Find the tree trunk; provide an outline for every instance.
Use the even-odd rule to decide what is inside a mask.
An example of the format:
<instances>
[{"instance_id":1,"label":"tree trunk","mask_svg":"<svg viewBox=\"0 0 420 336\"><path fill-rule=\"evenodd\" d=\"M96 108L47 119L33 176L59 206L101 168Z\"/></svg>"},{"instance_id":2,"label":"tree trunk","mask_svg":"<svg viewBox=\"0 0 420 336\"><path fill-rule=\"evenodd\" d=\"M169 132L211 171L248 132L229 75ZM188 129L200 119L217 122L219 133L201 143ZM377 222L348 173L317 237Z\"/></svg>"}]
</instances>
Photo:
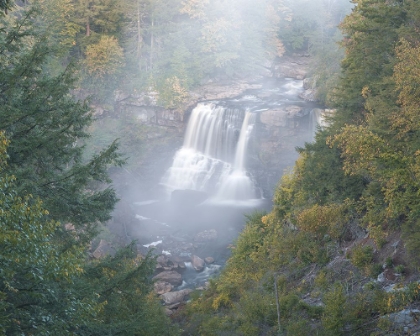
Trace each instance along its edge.
<instances>
[{"instance_id":1,"label":"tree trunk","mask_svg":"<svg viewBox=\"0 0 420 336\"><path fill-rule=\"evenodd\" d=\"M141 45L142 43L141 28L141 22L140 1L138 0L137 3L137 58L140 66Z\"/></svg>"},{"instance_id":2,"label":"tree trunk","mask_svg":"<svg viewBox=\"0 0 420 336\"><path fill-rule=\"evenodd\" d=\"M154 26L154 20L152 17L151 28L152 26L151 32L151 36L150 53L150 60L149 62L150 70L154 69L153 68L153 61L154 43L154 30L153 32Z\"/></svg>"},{"instance_id":3,"label":"tree trunk","mask_svg":"<svg viewBox=\"0 0 420 336\"><path fill-rule=\"evenodd\" d=\"M90 22L89 18L87 18L86 27L86 36L90 36L91 31L90 30Z\"/></svg>"}]
</instances>

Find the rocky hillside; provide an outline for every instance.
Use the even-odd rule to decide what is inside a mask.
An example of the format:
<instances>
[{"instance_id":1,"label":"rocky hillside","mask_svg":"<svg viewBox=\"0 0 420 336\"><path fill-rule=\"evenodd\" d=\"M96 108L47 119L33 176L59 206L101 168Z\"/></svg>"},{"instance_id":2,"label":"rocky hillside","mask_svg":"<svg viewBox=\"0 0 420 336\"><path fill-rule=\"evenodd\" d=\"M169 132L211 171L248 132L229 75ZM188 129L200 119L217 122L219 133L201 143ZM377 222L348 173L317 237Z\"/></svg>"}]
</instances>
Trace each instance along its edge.
<instances>
[{"instance_id":1,"label":"rocky hillside","mask_svg":"<svg viewBox=\"0 0 420 336\"><path fill-rule=\"evenodd\" d=\"M419 219L420 125L418 113L420 51L417 30L420 7L417 1L392 2L376 0L372 1L356 1L357 5L341 25L345 50L341 79L330 93L330 107L334 109L323 128L318 131L314 141L299 149L300 156L292 172L284 175L274 197L274 207L270 213L253 215L236 243L232 255L220 277L212 282L205 293L198 295L176 315L186 335L418 335L420 331Z\"/></svg>"}]
</instances>

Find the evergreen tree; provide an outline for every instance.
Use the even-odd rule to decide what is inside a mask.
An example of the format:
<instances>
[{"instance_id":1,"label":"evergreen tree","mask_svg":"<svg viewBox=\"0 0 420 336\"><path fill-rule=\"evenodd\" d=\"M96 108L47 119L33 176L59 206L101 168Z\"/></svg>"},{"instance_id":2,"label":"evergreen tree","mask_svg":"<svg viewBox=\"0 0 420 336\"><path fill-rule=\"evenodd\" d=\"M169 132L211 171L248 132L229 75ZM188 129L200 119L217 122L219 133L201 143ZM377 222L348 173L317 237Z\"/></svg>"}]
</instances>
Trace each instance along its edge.
<instances>
[{"instance_id":1,"label":"evergreen tree","mask_svg":"<svg viewBox=\"0 0 420 336\"><path fill-rule=\"evenodd\" d=\"M8 11L12 8L14 4L13 0L1 0L0 3L0 16L8 13Z\"/></svg>"},{"instance_id":2,"label":"evergreen tree","mask_svg":"<svg viewBox=\"0 0 420 336\"><path fill-rule=\"evenodd\" d=\"M107 167L111 164L118 164L122 163L117 152L117 142L113 143L107 148L88 159L83 158L83 139L87 138L86 128L92 121L91 111L86 102L76 100L72 93L76 79L71 64L63 72L55 76L50 75L48 68L48 60L58 52L57 48L49 43L48 36L36 29L33 25L37 12L31 9L12 25L1 22L1 28L6 32L0 36L0 71L2 75L0 86L0 129L5 130L10 142L8 171L12 171L18 181L18 191L27 194L32 194L43 199L45 206L49 209L51 218L65 222L70 222L79 227L83 225L85 230L89 231L86 225L109 219L110 214L116 201L115 191L106 184L110 182L107 173Z\"/></svg>"},{"instance_id":3,"label":"evergreen tree","mask_svg":"<svg viewBox=\"0 0 420 336\"><path fill-rule=\"evenodd\" d=\"M6 174L6 145L9 143L5 140L4 133L0 133L0 283L0 334L11 335L22 334L26 335L33 334L41 335L54 334L67 335L71 334L69 328L70 323L75 327L82 323L90 308L92 294L89 299L78 296L72 288L74 277L81 274L84 260L84 246L74 245L61 252L56 240L56 234L59 229L59 223L48 219L48 212L44 209L41 201L29 196L18 196L16 182L13 176Z\"/></svg>"}]
</instances>

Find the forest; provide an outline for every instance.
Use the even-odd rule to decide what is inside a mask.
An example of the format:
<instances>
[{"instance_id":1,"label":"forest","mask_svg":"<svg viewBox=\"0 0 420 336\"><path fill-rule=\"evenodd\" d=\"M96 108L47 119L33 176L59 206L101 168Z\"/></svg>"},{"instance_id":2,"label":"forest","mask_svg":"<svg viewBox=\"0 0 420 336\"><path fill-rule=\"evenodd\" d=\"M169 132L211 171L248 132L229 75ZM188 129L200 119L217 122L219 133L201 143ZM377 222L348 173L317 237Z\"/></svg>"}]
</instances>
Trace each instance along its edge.
<instances>
[{"instance_id":1,"label":"forest","mask_svg":"<svg viewBox=\"0 0 420 336\"><path fill-rule=\"evenodd\" d=\"M37 0L33 2L0 0L0 335L410 335L420 333L420 287L419 283L420 241L420 3L414 0L259 0ZM269 67L274 60L298 55L308 56L318 102L332 110L325 127L319 127L314 140L297 149L299 157L294 166L281 180L276 188L271 212L250 215L220 276L210 281L208 290L192 292L190 301L182 306L168 318L153 290L156 256L138 253L135 243L122 244L116 253L99 259L91 258L92 243L111 219L119 200L109 172L134 163L129 156L143 146L142 129L128 119L121 134L101 142L90 133L96 122L92 111L99 106L114 113L116 93L156 92L158 105L171 110L182 110L191 98L190 91L209 81L248 77ZM380 277L394 281L392 287L383 287Z\"/></svg>"}]
</instances>

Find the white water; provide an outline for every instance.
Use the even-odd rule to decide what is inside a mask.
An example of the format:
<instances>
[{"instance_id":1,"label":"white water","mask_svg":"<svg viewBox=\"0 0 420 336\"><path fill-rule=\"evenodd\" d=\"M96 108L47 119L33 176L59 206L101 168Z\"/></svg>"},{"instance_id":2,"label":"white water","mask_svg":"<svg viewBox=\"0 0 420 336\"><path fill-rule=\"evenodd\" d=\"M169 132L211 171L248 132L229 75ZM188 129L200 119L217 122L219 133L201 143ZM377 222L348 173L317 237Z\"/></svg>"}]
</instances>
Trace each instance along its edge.
<instances>
[{"instance_id":1,"label":"white water","mask_svg":"<svg viewBox=\"0 0 420 336\"><path fill-rule=\"evenodd\" d=\"M310 115L310 124L314 135L318 128L324 129L322 128L328 127L329 124L326 118L329 114L331 110L324 110L317 108L311 110Z\"/></svg>"},{"instance_id":2,"label":"white water","mask_svg":"<svg viewBox=\"0 0 420 336\"><path fill-rule=\"evenodd\" d=\"M255 188L254 184L247 174L245 168L246 152L255 121L255 115L247 111L245 115L236 149L233 170L227 176L223 176L220 187L216 196L217 200L240 200L255 199Z\"/></svg>"},{"instance_id":3,"label":"white water","mask_svg":"<svg viewBox=\"0 0 420 336\"><path fill-rule=\"evenodd\" d=\"M208 192L215 201L230 201L256 199L255 186L245 168L247 147L255 120L255 115L250 112L244 112L237 109L230 109L210 103L200 103L192 112L187 128L183 147L176 153L172 166L166 173L161 181L169 193L177 189L190 189Z\"/></svg>"}]
</instances>

